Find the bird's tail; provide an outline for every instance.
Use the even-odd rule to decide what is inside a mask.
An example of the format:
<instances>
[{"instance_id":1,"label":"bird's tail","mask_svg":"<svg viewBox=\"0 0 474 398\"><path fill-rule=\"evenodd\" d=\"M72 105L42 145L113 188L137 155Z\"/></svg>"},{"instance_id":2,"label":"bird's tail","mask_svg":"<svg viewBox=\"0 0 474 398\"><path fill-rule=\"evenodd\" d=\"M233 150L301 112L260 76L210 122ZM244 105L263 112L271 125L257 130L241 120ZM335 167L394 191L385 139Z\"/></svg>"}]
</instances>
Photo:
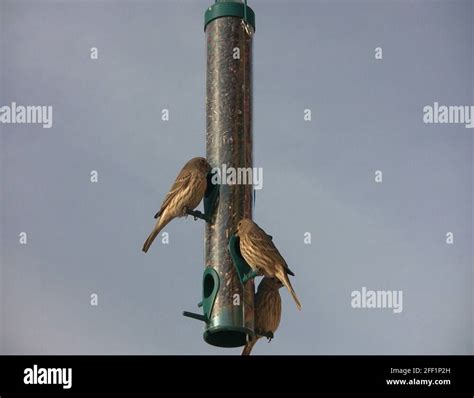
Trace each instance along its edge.
<instances>
[{"instance_id":1,"label":"bird's tail","mask_svg":"<svg viewBox=\"0 0 474 398\"><path fill-rule=\"evenodd\" d=\"M241 354L243 356L249 356L254 346L258 339L259 338L251 338L246 344Z\"/></svg>"},{"instance_id":2,"label":"bird's tail","mask_svg":"<svg viewBox=\"0 0 474 398\"><path fill-rule=\"evenodd\" d=\"M144 243L142 249L143 252L147 253L151 245L162 229L169 223L170 219L161 217L152 231Z\"/></svg>"},{"instance_id":3,"label":"bird's tail","mask_svg":"<svg viewBox=\"0 0 474 398\"><path fill-rule=\"evenodd\" d=\"M283 272L282 275L283 277L278 279L284 284L291 294L295 302L298 309L299 310L301 310L301 304L293 288L286 272Z\"/></svg>"}]
</instances>

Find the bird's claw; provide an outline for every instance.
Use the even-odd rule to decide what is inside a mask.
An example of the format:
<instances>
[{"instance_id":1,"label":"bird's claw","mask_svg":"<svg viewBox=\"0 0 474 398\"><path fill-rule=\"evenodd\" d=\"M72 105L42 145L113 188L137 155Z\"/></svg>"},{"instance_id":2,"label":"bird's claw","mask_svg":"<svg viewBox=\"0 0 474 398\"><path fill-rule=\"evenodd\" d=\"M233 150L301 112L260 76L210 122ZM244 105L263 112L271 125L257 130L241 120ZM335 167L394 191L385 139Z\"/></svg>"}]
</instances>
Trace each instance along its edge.
<instances>
[{"instance_id":1,"label":"bird's claw","mask_svg":"<svg viewBox=\"0 0 474 398\"><path fill-rule=\"evenodd\" d=\"M267 332L263 334L267 339L269 343L274 337L274 336L273 332Z\"/></svg>"},{"instance_id":2,"label":"bird's claw","mask_svg":"<svg viewBox=\"0 0 474 398\"><path fill-rule=\"evenodd\" d=\"M272 331L266 331L268 332L263 331L260 329L255 329L255 333L257 336L266 337L268 340L269 343L274 337L274 335Z\"/></svg>"},{"instance_id":3,"label":"bird's claw","mask_svg":"<svg viewBox=\"0 0 474 398\"><path fill-rule=\"evenodd\" d=\"M243 276L242 282L245 283L250 280L255 278L256 277L261 275L261 274L260 270L256 269L249 272Z\"/></svg>"},{"instance_id":4,"label":"bird's claw","mask_svg":"<svg viewBox=\"0 0 474 398\"><path fill-rule=\"evenodd\" d=\"M196 210L196 211L185 208L185 212L188 216L189 215L193 216L195 222L198 218L200 219L204 219L202 220L208 221L206 215L201 212Z\"/></svg>"}]
</instances>

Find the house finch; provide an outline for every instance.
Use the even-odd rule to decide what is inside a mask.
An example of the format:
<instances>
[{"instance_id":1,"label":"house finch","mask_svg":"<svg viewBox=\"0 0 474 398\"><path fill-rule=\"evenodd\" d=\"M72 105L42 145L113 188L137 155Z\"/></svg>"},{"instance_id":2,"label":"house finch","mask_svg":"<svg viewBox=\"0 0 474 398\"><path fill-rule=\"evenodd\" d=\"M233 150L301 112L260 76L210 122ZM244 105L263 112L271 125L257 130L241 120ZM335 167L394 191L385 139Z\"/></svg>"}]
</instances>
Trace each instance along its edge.
<instances>
[{"instance_id":1,"label":"house finch","mask_svg":"<svg viewBox=\"0 0 474 398\"><path fill-rule=\"evenodd\" d=\"M242 352L242 355L249 355L254 345L262 336L266 336L270 341L273 337L273 334L277 329L279 325L281 317L281 298L278 290L283 286L279 280L275 278L264 277L260 283L255 298L255 323L254 328L255 332L255 336L250 339L245 346Z\"/></svg>"},{"instance_id":2,"label":"house finch","mask_svg":"<svg viewBox=\"0 0 474 398\"><path fill-rule=\"evenodd\" d=\"M273 243L272 237L266 234L264 230L260 228L257 224L250 219L244 218L238 223L237 230L237 234L240 239L240 249L243 257L253 270L257 270L265 276L270 277L275 277L284 285L285 285L291 294L299 310L301 309L301 305L289 281L288 274L294 276L294 274L288 267L285 261Z\"/></svg>"},{"instance_id":3,"label":"house finch","mask_svg":"<svg viewBox=\"0 0 474 398\"><path fill-rule=\"evenodd\" d=\"M146 253L154 240L161 230L173 219L187 215L187 211L196 208L204 196L207 186L207 173L212 169L205 158L200 157L196 157L187 162L180 172L162 204L160 209L155 216L158 220L154 228L148 237L143 246L142 250Z\"/></svg>"}]
</instances>

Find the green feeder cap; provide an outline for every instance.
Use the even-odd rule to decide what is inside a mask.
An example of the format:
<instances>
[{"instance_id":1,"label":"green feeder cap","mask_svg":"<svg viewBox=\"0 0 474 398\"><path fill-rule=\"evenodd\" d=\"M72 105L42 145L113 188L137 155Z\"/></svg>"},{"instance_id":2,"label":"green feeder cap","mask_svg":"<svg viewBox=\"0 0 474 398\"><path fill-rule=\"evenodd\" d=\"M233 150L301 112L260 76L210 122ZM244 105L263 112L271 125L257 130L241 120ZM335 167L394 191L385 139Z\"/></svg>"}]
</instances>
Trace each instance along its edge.
<instances>
[{"instance_id":1,"label":"green feeder cap","mask_svg":"<svg viewBox=\"0 0 474 398\"><path fill-rule=\"evenodd\" d=\"M205 15L205 22L204 31L206 28L208 23L215 19L222 17L231 16L239 17L245 20L252 26L255 32L255 14L253 10L245 4L237 0L217 0L216 3L211 6L206 10Z\"/></svg>"}]
</instances>

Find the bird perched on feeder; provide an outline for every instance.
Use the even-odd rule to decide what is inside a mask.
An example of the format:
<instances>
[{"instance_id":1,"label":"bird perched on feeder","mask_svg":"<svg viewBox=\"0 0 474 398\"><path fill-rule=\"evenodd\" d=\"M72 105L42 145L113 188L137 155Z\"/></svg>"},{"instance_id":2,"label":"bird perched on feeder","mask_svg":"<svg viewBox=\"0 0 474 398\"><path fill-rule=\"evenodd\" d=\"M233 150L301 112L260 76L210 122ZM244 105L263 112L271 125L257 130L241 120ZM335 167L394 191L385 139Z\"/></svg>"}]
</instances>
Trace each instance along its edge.
<instances>
[{"instance_id":1,"label":"bird perched on feeder","mask_svg":"<svg viewBox=\"0 0 474 398\"><path fill-rule=\"evenodd\" d=\"M205 194L207 186L207 175L211 167L205 158L199 157L195 157L186 163L180 172L162 204L160 209L154 217L157 221L155 226L143 245L142 250L146 253L154 240L159 233L169 222L175 218L185 216L199 205Z\"/></svg>"},{"instance_id":2,"label":"bird perched on feeder","mask_svg":"<svg viewBox=\"0 0 474 398\"><path fill-rule=\"evenodd\" d=\"M240 239L240 250L243 257L252 269L268 277L275 277L284 285L285 285L291 294L299 310L301 310L301 304L288 278L288 274L294 276L294 273L289 269L287 264L272 241L272 237L266 234L264 230L259 227L255 222L248 218L245 218L238 222L236 234Z\"/></svg>"},{"instance_id":3,"label":"bird perched on feeder","mask_svg":"<svg viewBox=\"0 0 474 398\"><path fill-rule=\"evenodd\" d=\"M255 317L254 322L255 336L250 338L242 351L242 355L250 355L253 347L260 338L266 336L270 342L279 325L281 317L281 298L278 290L283 286L281 282L275 278L264 277L260 283L255 298Z\"/></svg>"}]
</instances>

